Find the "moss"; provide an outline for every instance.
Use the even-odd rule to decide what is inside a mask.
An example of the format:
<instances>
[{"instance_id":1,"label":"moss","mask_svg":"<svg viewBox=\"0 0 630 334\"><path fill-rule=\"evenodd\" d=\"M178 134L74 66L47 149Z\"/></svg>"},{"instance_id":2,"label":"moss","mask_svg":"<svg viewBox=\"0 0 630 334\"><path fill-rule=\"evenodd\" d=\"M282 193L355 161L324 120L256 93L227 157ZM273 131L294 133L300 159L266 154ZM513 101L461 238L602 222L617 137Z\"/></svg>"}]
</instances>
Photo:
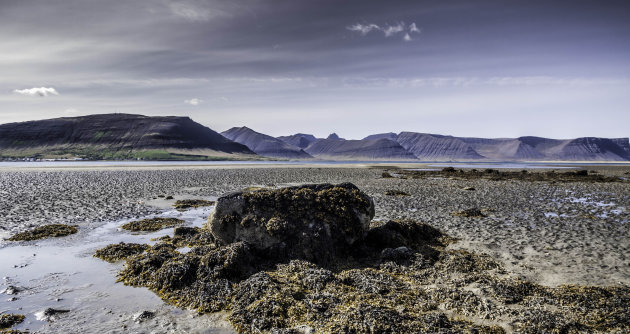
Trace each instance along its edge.
<instances>
[{"instance_id":1,"label":"moss","mask_svg":"<svg viewBox=\"0 0 630 334\"><path fill-rule=\"evenodd\" d=\"M387 190L385 193L385 195L390 196L409 196L411 195L403 191L397 190Z\"/></svg>"},{"instance_id":2,"label":"moss","mask_svg":"<svg viewBox=\"0 0 630 334\"><path fill-rule=\"evenodd\" d=\"M0 317L0 329L7 329L11 327L24 321L25 317L24 315L16 314L1 314Z\"/></svg>"},{"instance_id":3,"label":"moss","mask_svg":"<svg viewBox=\"0 0 630 334\"><path fill-rule=\"evenodd\" d=\"M198 199L187 199L183 200L178 200L174 203L174 207L179 210L181 210L191 208L196 208L210 206L214 205L216 203L213 201L204 200Z\"/></svg>"},{"instance_id":4,"label":"moss","mask_svg":"<svg viewBox=\"0 0 630 334\"><path fill-rule=\"evenodd\" d=\"M93 256L109 262L114 262L118 261L123 260L133 255L139 254L143 252L149 248L149 246L145 244L128 243L120 242L122 243L109 245L101 249L97 250Z\"/></svg>"},{"instance_id":5,"label":"moss","mask_svg":"<svg viewBox=\"0 0 630 334\"><path fill-rule=\"evenodd\" d=\"M162 229L171 227L182 224L186 221L174 218L150 218L137 221L133 221L125 224L120 227L126 230L137 232L138 231L157 231Z\"/></svg>"},{"instance_id":6,"label":"moss","mask_svg":"<svg viewBox=\"0 0 630 334\"><path fill-rule=\"evenodd\" d=\"M61 237L70 235L78 232L77 225L53 224L46 225L37 227L32 230L19 233L13 236L8 239L10 241L22 241L35 240L54 237Z\"/></svg>"}]
</instances>

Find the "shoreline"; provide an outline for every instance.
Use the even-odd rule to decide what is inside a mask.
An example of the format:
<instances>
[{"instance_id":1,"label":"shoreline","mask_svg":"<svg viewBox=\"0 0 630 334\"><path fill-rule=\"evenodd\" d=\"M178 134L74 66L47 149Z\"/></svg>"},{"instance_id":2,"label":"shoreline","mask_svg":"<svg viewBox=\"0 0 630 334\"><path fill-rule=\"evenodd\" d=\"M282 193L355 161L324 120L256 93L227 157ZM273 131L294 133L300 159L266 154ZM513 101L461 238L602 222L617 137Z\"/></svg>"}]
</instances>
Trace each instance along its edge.
<instances>
[{"instance_id":1,"label":"shoreline","mask_svg":"<svg viewBox=\"0 0 630 334\"><path fill-rule=\"evenodd\" d=\"M382 178L380 174L392 164L370 165L358 167L354 165L310 166L276 165L250 166L162 166L73 169L69 168L54 168L11 171L0 169L0 187L5 195L0 200L0 213L5 217L1 232L9 234L45 223L58 222L77 224L81 233L89 233L111 221L120 222L158 214L173 204L157 195L174 195L174 199L215 197L227 192L251 186L278 187L307 183L331 183L352 182L374 199L376 210L375 220L398 219L411 219L429 224L460 240L449 247L488 254L505 265L508 270L529 280L548 286L575 284L606 286L615 285L630 286L630 270L627 256L630 250L630 208L623 205L630 202L630 182L598 183L573 182L569 183L531 182L511 180L492 181L483 179L463 180L444 178ZM71 328L82 315L79 300L72 309L77 315L46 325L52 328ZM453 212L470 208L490 209L484 218L454 217ZM614 166L596 169L603 174L624 175L630 168ZM41 244L37 242L4 244L0 252ZM400 190L410 196L385 196L386 190ZM2 311L12 310L12 305L3 294ZM161 326L168 314L163 312L151 326ZM44 240L40 243L64 245L63 239ZM120 326L120 320L101 314L104 320ZM29 287L26 280L11 283ZM125 321L131 321L133 313L123 317ZM43 289L43 293L50 293L54 286ZM9 283L3 281L0 291ZM16 272L28 269L16 268Z\"/></svg>"}]
</instances>

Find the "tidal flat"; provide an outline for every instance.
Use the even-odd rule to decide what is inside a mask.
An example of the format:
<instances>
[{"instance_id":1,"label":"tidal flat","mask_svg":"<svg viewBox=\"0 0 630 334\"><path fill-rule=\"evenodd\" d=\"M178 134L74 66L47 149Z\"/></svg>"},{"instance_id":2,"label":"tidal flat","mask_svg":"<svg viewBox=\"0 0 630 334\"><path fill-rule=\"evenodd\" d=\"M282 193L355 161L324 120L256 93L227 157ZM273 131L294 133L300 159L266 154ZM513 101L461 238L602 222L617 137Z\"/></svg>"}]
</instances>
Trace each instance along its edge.
<instances>
[{"instance_id":1,"label":"tidal flat","mask_svg":"<svg viewBox=\"0 0 630 334\"><path fill-rule=\"evenodd\" d=\"M123 224L143 219L159 217L181 219L187 227L201 227L214 207L204 207L178 211L173 206L177 200L193 199L214 201L224 193L253 187L274 188L309 183L333 183L352 182L375 201L375 221L408 219L428 224L457 240L448 245L447 250L463 250L486 255L520 278L547 287L556 287L567 284L628 288L630 281L630 196L629 167L588 167L589 173L609 178L602 181L587 179L515 178L462 177L437 173L415 177L404 169L379 166L375 168L331 167L262 167L216 168L195 166L191 167L108 168L66 169L0 170L0 292L0 312L4 314L24 314L26 319L12 328L34 332L165 332L230 333L234 330L226 320L227 314L200 314L165 303L152 292L144 288L134 288L115 282L124 262L109 263L92 257L98 249L121 242L155 245L157 238L173 234L173 228L152 232L131 232L120 229ZM18 233L49 224L77 225L78 233L61 238L15 242L4 240ZM70 311L47 319L36 316L48 308ZM477 208L482 215L469 217L455 213ZM512 324L495 323L508 332L512 331ZM456 313L457 305L439 305ZM483 296L483 291L472 289L471 293ZM528 173L547 173L543 168ZM392 191L406 196L391 196ZM393 177L383 177L384 171Z\"/></svg>"}]
</instances>

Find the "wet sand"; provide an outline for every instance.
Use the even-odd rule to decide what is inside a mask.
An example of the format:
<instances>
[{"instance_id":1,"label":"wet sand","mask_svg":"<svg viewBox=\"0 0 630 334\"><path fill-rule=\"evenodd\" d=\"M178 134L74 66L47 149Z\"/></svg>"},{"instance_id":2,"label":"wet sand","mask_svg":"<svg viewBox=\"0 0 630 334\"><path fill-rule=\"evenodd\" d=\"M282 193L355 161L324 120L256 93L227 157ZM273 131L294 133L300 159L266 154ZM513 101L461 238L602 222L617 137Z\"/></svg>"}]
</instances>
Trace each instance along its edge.
<instances>
[{"instance_id":1,"label":"wet sand","mask_svg":"<svg viewBox=\"0 0 630 334\"><path fill-rule=\"evenodd\" d=\"M148 290L128 287L114 281L121 264L111 264L92 258L93 251L109 243L149 241L151 235L133 235L116 228L132 219L155 215L174 216L180 213L167 209L176 199L189 198L211 199L224 193L252 186L280 186L306 183L351 182L373 197L376 205L376 219L409 218L428 223L459 239L451 248L462 248L489 254L503 262L507 269L538 283L550 286L569 283L606 286L630 284L630 186L629 182L601 183L572 182L568 183L474 180L439 178L418 179L380 178L385 166L377 168L357 168L347 165L334 168L318 166L290 166L184 167L44 168L0 171L0 234L2 238L33 227L51 223L78 224L80 233L65 238L19 243L0 242L1 291L12 285L26 289L16 295L0 294L0 312L27 314L27 320L16 328L56 332L78 330L82 332L188 332L211 333L230 332L229 326L220 320L222 316L198 315L166 305ZM37 320L34 313L52 307L71 310L50 323ZM454 217L453 212L472 207L486 209L487 218ZM628 167L590 167L605 175L627 177ZM184 215L190 226L205 221L207 210L192 210ZM145 310L156 312L155 318L142 322L134 321L134 315ZM401 190L411 196L386 196L386 190ZM157 233L161 235L171 233L172 228ZM158 195L173 196L171 201Z\"/></svg>"}]
</instances>

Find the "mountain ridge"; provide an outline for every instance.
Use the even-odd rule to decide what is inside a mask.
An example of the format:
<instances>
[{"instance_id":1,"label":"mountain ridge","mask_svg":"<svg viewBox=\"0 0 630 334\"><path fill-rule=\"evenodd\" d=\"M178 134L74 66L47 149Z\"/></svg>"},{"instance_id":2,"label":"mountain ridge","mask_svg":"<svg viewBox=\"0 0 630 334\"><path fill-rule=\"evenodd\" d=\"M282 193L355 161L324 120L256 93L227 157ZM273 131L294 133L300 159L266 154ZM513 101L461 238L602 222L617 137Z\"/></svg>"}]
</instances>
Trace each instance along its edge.
<instances>
[{"instance_id":1,"label":"mountain ridge","mask_svg":"<svg viewBox=\"0 0 630 334\"><path fill-rule=\"evenodd\" d=\"M299 133L287 136L273 137L253 130L247 127L235 127L221 133L195 122L190 117L168 116L148 116L129 114L99 114L85 116L56 118L43 120L0 124L0 159L27 157L36 158L59 157L63 158L80 157L92 159L204 160L259 159L266 157L276 159L294 159L423 161L630 161L630 142L627 137L619 138L583 137L568 139L555 139L533 136L523 136L515 138L493 138L463 137L406 131L398 133L377 133L358 140L347 140L333 133L326 138L317 138L311 134Z\"/></svg>"},{"instance_id":2,"label":"mountain ridge","mask_svg":"<svg viewBox=\"0 0 630 334\"><path fill-rule=\"evenodd\" d=\"M313 157L299 147L289 144L277 138L257 132L247 127L243 126L244 127L234 127L228 130L221 132L222 135L229 139L242 144L246 146L254 152L262 156L274 158L291 159L312 159Z\"/></svg>"},{"instance_id":3,"label":"mountain ridge","mask_svg":"<svg viewBox=\"0 0 630 334\"><path fill-rule=\"evenodd\" d=\"M179 160L254 159L259 158L245 146L227 139L211 129L193 121L190 117L167 116L148 116L129 114L97 114L85 116L57 118L33 121L0 124L0 157L23 156L48 157L83 157L91 159L126 159Z\"/></svg>"}]
</instances>

